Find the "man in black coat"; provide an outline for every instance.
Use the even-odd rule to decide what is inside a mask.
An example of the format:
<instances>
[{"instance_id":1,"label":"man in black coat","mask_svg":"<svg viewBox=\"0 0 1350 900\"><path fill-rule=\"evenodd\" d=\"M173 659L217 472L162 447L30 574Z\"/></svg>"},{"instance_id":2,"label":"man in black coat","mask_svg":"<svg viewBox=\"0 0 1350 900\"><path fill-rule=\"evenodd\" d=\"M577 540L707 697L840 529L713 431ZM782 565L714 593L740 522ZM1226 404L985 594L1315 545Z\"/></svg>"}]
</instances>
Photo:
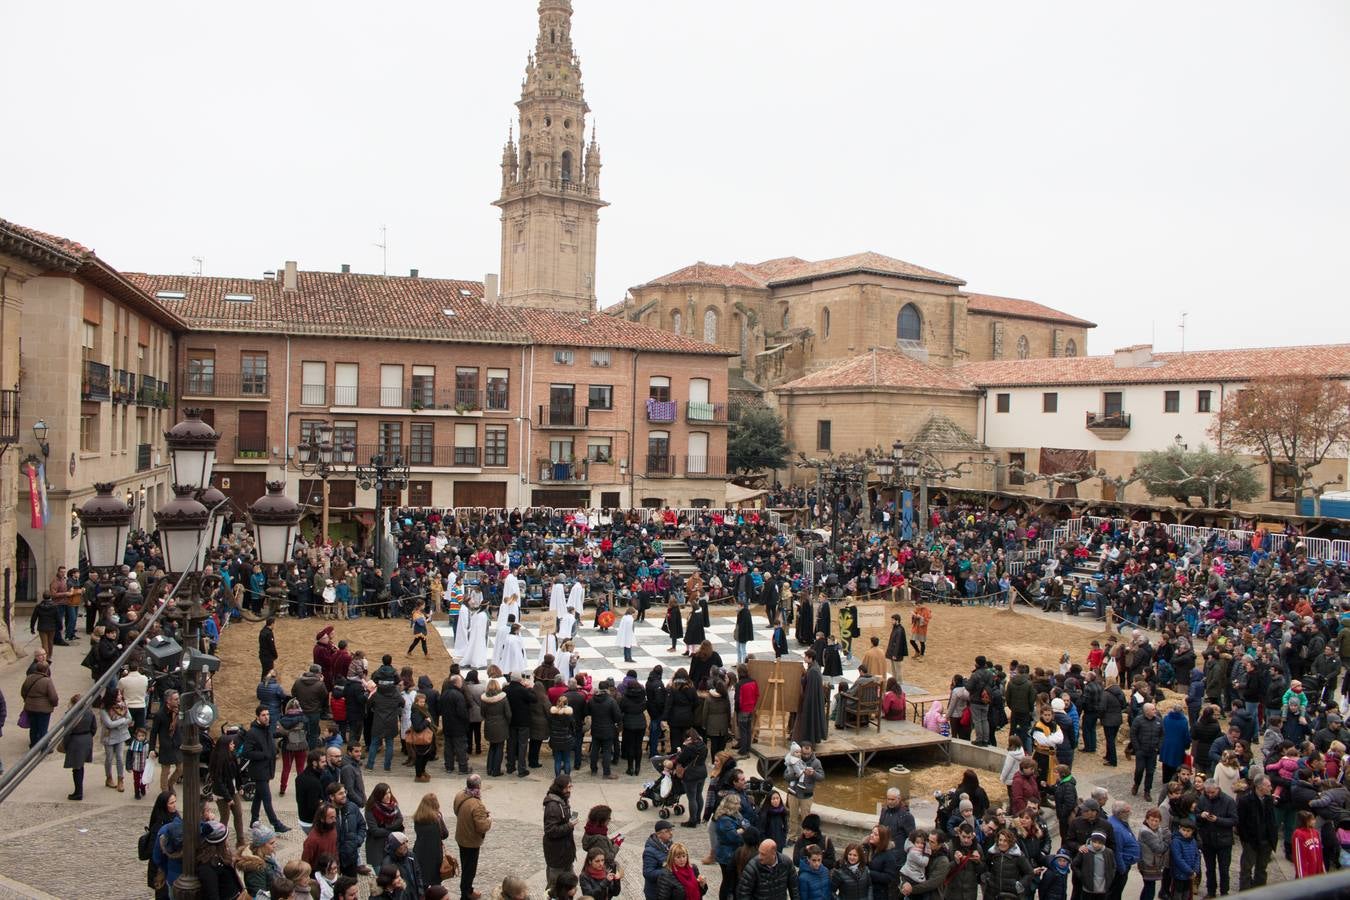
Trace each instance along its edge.
<instances>
[{"instance_id":1,"label":"man in black coat","mask_svg":"<svg viewBox=\"0 0 1350 900\"><path fill-rule=\"evenodd\" d=\"M903 661L909 654L906 632L899 614L891 616L892 626L886 649L886 658L890 664L891 676L895 678L897 684L903 685L901 671Z\"/></svg>"},{"instance_id":2,"label":"man in black coat","mask_svg":"<svg viewBox=\"0 0 1350 900\"><path fill-rule=\"evenodd\" d=\"M538 700L533 688L532 679L525 677L513 678L507 685L504 691L511 715L506 760L506 774L517 773L520 778L527 777L529 772L527 755L530 736L531 708Z\"/></svg>"},{"instance_id":3,"label":"man in black coat","mask_svg":"<svg viewBox=\"0 0 1350 900\"><path fill-rule=\"evenodd\" d=\"M445 739L444 762L446 773L452 772L457 764L461 774L469 774L472 770L468 764L468 746L469 718L467 698L462 687L463 683L462 676L456 674L446 680L439 697L439 713Z\"/></svg>"},{"instance_id":4,"label":"man in black coat","mask_svg":"<svg viewBox=\"0 0 1350 900\"><path fill-rule=\"evenodd\" d=\"M275 622L275 617L268 617L258 636L259 649L258 653L261 666L261 675L260 680L265 680L268 673L273 667L279 656L273 630Z\"/></svg>"},{"instance_id":5,"label":"man in black coat","mask_svg":"<svg viewBox=\"0 0 1350 900\"><path fill-rule=\"evenodd\" d=\"M242 755L248 762L247 774L255 782L255 794L252 805L250 821L259 821L259 807L263 807L275 831L281 833L290 830L280 820L273 808L270 785L274 773L277 752L276 743L269 730L269 712L266 706L259 704L255 710L255 721L250 725L242 746Z\"/></svg>"},{"instance_id":6,"label":"man in black coat","mask_svg":"<svg viewBox=\"0 0 1350 900\"><path fill-rule=\"evenodd\" d=\"M1226 895L1229 891L1229 874L1234 838L1234 829L1238 825L1239 815L1235 800L1220 790L1217 782L1211 779L1206 781L1193 809L1193 816L1197 823L1197 835L1206 870L1206 887L1208 896L1214 896L1216 892L1216 868L1219 893Z\"/></svg>"},{"instance_id":7,"label":"man in black coat","mask_svg":"<svg viewBox=\"0 0 1350 900\"><path fill-rule=\"evenodd\" d=\"M1251 787L1237 802L1237 833L1242 845L1239 866L1239 892L1264 885L1267 879L1267 867L1277 843L1278 835L1272 784L1267 776L1258 774L1251 779Z\"/></svg>"},{"instance_id":8,"label":"man in black coat","mask_svg":"<svg viewBox=\"0 0 1350 900\"><path fill-rule=\"evenodd\" d=\"M798 881L798 871L792 864L789 858L779 852L774 842L766 839L759 846L758 854L745 865L735 892L738 900L799 900Z\"/></svg>"},{"instance_id":9,"label":"man in black coat","mask_svg":"<svg viewBox=\"0 0 1350 900\"><path fill-rule=\"evenodd\" d=\"M571 678L568 682L566 691L564 695L568 706L572 710L574 722L572 746L573 760L573 771L579 771L582 766L582 739L585 733L585 721L589 713L589 704L585 695L580 689L575 678Z\"/></svg>"},{"instance_id":10,"label":"man in black coat","mask_svg":"<svg viewBox=\"0 0 1350 900\"><path fill-rule=\"evenodd\" d=\"M603 778L614 781L619 777L611 772L611 761L618 733L622 720L621 709L612 694L614 687L613 681L607 678L590 700L591 741L590 752L590 770L593 775L597 773L597 761L603 763Z\"/></svg>"}]
</instances>

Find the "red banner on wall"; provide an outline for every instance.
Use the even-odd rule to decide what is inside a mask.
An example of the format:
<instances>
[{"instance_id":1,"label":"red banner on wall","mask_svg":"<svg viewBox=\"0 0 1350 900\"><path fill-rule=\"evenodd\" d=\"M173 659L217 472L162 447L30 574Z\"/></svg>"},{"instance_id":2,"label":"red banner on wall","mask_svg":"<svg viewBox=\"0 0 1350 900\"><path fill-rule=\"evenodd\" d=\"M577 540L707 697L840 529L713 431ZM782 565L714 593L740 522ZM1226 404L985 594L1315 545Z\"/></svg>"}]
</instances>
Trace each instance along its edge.
<instances>
[{"instance_id":1,"label":"red banner on wall","mask_svg":"<svg viewBox=\"0 0 1350 900\"><path fill-rule=\"evenodd\" d=\"M30 463L26 466L28 477L28 483L30 500L31 526L34 530L40 530L43 526L41 502L37 477L37 468Z\"/></svg>"}]
</instances>

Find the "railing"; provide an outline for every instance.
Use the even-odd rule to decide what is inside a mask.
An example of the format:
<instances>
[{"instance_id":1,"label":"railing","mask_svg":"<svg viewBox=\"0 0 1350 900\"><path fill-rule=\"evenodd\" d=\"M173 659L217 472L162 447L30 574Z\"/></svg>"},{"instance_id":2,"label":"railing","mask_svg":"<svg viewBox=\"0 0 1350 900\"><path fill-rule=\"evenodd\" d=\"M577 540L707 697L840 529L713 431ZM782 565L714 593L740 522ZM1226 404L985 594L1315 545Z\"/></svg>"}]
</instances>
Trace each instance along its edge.
<instances>
[{"instance_id":1,"label":"railing","mask_svg":"<svg viewBox=\"0 0 1350 900\"><path fill-rule=\"evenodd\" d=\"M159 408L164 409L168 408L170 400L169 386L168 382L156 380L156 395L154 405Z\"/></svg>"},{"instance_id":2,"label":"railing","mask_svg":"<svg viewBox=\"0 0 1350 900\"><path fill-rule=\"evenodd\" d=\"M81 400L96 401L106 401L111 399L111 371L109 366L89 360L85 360L83 366L81 392Z\"/></svg>"},{"instance_id":3,"label":"railing","mask_svg":"<svg viewBox=\"0 0 1350 900\"><path fill-rule=\"evenodd\" d=\"M478 390L421 386L409 388L311 385L302 385L301 405L393 409L407 409L412 411L431 410L467 412L481 410L483 406L482 392Z\"/></svg>"},{"instance_id":4,"label":"railing","mask_svg":"<svg viewBox=\"0 0 1350 900\"><path fill-rule=\"evenodd\" d=\"M327 386L323 384L302 384L300 401L301 405L313 406L322 406L326 405L327 395Z\"/></svg>"},{"instance_id":5,"label":"railing","mask_svg":"<svg viewBox=\"0 0 1350 900\"><path fill-rule=\"evenodd\" d=\"M20 423L20 392L15 389L0 390L0 444L9 444L16 443L19 439Z\"/></svg>"},{"instance_id":6,"label":"railing","mask_svg":"<svg viewBox=\"0 0 1350 900\"><path fill-rule=\"evenodd\" d=\"M270 451L265 437L261 440L248 439L236 434L235 439L235 459L242 460L260 460L265 461L270 459Z\"/></svg>"},{"instance_id":7,"label":"railing","mask_svg":"<svg viewBox=\"0 0 1350 900\"><path fill-rule=\"evenodd\" d=\"M646 402L646 420L651 423L669 424L676 421L678 413L678 401L664 401L648 398Z\"/></svg>"},{"instance_id":8,"label":"railing","mask_svg":"<svg viewBox=\"0 0 1350 900\"><path fill-rule=\"evenodd\" d=\"M646 477L674 477L678 475L677 458L671 455L664 455L648 454L646 458Z\"/></svg>"},{"instance_id":9,"label":"railing","mask_svg":"<svg viewBox=\"0 0 1350 900\"><path fill-rule=\"evenodd\" d=\"M1089 411L1086 414L1086 427L1092 429L1129 429L1131 425L1131 415L1122 412L1110 413L1097 413Z\"/></svg>"},{"instance_id":10,"label":"railing","mask_svg":"<svg viewBox=\"0 0 1350 900\"><path fill-rule=\"evenodd\" d=\"M151 376L147 375L141 375L139 379L139 387L137 391L136 401L138 405L145 406L152 406L156 405L157 395L157 380Z\"/></svg>"},{"instance_id":11,"label":"railing","mask_svg":"<svg viewBox=\"0 0 1350 900\"><path fill-rule=\"evenodd\" d=\"M152 458L152 444L139 444L137 447L137 471L146 471L151 468Z\"/></svg>"},{"instance_id":12,"label":"railing","mask_svg":"<svg viewBox=\"0 0 1350 900\"><path fill-rule=\"evenodd\" d=\"M726 476L726 458L720 458L701 456L685 456L685 476L694 477L714 477L721 478Z\"/></svg>"},{"instance_id":13,"label":"railing","mask_svg":"<svg viewBox=\"0 0 1350 900\"><path fill-rule=\"evenodd\" d=\"M685 406L685 416L686 422L694 424L728 424L727 405L722 403L713 403L694 401L686 401Z\"/></svg>"},{"instance_id":14,"label":"railing","mask_svg":"<svg viewBox=\"0 0 1350 900\"><path fill-rule=\"evenodd\" d=\"M589 408L584 405L568 405L540 404L538 408L536 423L536 427L547 428L583 428L589 425Z\"/></svg>"},{"instance_id":15,"label":"railing","mask_svg":"<svg viewBox=\"0 0 1350 900\"><path fill-rule=\"evenodd\" d=\"M495 387L489 386L486 391L486 410L503 411L509 410L510 405L509 398L509 389L506 387Z\"/></svg>"},{"instance_id":16,"label":"railing","mask_svg":"<svg viewBox=\"0 0 1350 900\"><path fill-rule=\"evenodd\" d=\"M459 447L451 445L404 444L390 444L374 443L356 445L353 452L345 462L359 461L363 463L375 455L397 456L408 465L414 467L455 468L476 468L481 466L485 451L479 447Z\"/></svg>"},{"instance_id":17,"label":"railing","mask_svg":"<svg viewBox=\"0 0 1350 900\"><path fill-rule=\"evenodd\" d=\"M559 482L585 482L588 478L588 465L585 460L564 462L551 460L546 458L536 459L536 470L538 474L538 481L542 483Z\"/></svg>"},{"instance_id":18,"label":"railing","mask_svg":"<svg viewBox=\"0 0 1350 900\"><path fill-rule=\"evenodd\" d=\"M263 399L268 397L269 380L267 375L228 373L213 372L180 372L180 382L183 398L224 398L237 397Z\"/></svg>"},{"instance_id":19,"label":"railing","mask_svg":"<svg viewBox=\"0 0 1350 900\"><path fill-rule=\"evenodd\" d=\"M136 400L136 374L120 369L115 372L115 380L113 384L113 401L127 406Z\"/></svg>"}]
</instances>

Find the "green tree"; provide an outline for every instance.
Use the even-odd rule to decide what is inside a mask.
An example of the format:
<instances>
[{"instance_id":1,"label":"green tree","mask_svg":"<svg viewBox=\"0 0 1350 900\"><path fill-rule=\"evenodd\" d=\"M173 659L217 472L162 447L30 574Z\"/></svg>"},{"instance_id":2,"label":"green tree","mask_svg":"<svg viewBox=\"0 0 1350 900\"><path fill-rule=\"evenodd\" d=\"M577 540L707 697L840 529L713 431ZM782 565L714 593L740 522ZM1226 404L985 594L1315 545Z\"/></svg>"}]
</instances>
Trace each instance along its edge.
<instances>
[{"instance_id":1,"label":"green tree","mask_svg":"<svg viewBox=\"0 0 1350 900\"><path fill-rule=\"evenodd\" d=\"M1163 450L1144 452L1141 456L1135 471L1151 495L1158 497L1169 497L1188 507L1192 497L1203 497L1207 507L1230 506L1234 500L1241 502L1253 500L1261 494L1262 484L1250 463L1233 454L1215 451L1204 445L1192 451L1176 443Z\"/></svg>"},{"instance_id":2,"label":"green tree","mask_svg":"<svg viewBox=\"0 0 1350 900\"><path fill-rule=\"evenodd\" d=\"M738 419L730 423L728 439L728 463L731 473L751 473L759 470L786 468L789 463L789 452L784 433L783 422L772 410L764 408L751 408L743 411Z\"/></svg>"}]
</instances>

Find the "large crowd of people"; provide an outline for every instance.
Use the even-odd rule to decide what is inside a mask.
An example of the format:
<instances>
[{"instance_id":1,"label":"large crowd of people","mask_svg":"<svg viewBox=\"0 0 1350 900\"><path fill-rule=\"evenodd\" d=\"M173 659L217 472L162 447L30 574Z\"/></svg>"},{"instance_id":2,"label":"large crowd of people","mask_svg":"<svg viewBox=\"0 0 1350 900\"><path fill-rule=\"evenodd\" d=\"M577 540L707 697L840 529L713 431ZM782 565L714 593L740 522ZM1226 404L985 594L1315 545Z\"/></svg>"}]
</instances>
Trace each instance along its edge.
<instances>
[{"instance_id":1,"label":"large crowd of people","mask_svg":"<svg viewBox=\"0 0 1350 900\"><path fill-rule=\"evenodd\" d=\"M1263 883L1271 855L1282 850L1302 875L1341 866L1350 852L1350 796L1343 785L1350 646L1344 567L1309 559L1296 534L1267 534L1245 546L1214 538L1184 545L1160 524L1103 521L1042 554L1032 552L1057 523L957 504L932 509L922 537L907 542L863 527L860 515L834 543L777 528L762 513L515 511L458 518L446 511L397 510L390 570L348 544L301 544L272 592L245 536L226 535L208 557L214 591L200 641L207 652L242 619L256 623L260 676L254 721L216 735L207 773L216 802L207 805L198 867L222 884L218 896L350 896L363 875L388 897L445 897L446 850L456 847L461 898L475 900L476 857L492 823L481 798L482 778L527 777L551 760L553 779L543 797L543 850L552 897L615 897L620 879L607 807L594 807L583 824L568 803L573 777L649 781L653 805L684 807L679 827L704 829L723 898L845 898L1063 896L1118 896L1133 872L1146 896L1190 897L1202 874L1207 894L1227 893L1233 847L1241 847L1239 888ZM997 659L993 645L953 678L946 703L934 703L924 723L980 745L1009 747L1002 778L1008 797L989 798L973 775L943 800L934 828L917 827L904 797L888 796L877 826L863 842L836 849L812 809L814 786L826 773L813 750L841 720L825 715L825 695L840 674L840 653L862 657L856 683L838 685L837 718L863 685L876 680L887 717L904 718L902 662L925 651L930 605L990 598L1076 611L1090 606L1115 631L1053 668ZM137 653L65 741L76 801L96 742L104 748L105 789L157 796L142 848L150 885L165 896L181 870L182 828L173 791L182 774L177 675ZM152 535L136 534L121 573L104 585L96 572L58 570L29 624L44 638L20 693L31 741L40 740L61 704L49 672L52 646L76 642L83 609L88 668L97 679L135 636L165 577ZM775 656L804 646L803 706L795 712L783 782L777 790L749 770L752 720L761 694L745 663L744 644L771 635ZM622 637L655 606L673 645L684 640L687 666L595 680L569 639L581 628L613 628ZM419 672L386 649L350 646L343 623L360 615L405 620L413 642L402 656L423 659L430 622L447 621L456 635L449 671ZM708 881L663 820L642 851L646 900L701 897ZM386 781L365 787L377 764L390 773L397 755L419 783L431 783L435 762L465 783L444 815L434 790L417 802L410 829ZM1075 755L1102 752L1105 767L1119 766L1120 744L1134 768L1131 800L1077 795ZM277 678L276 618L318 619L310 669L288 685ZM891 631L857 647L835 616L862 597L895 603ZM724 660L706 634L709 603L736 604L738 660ZM306 841L301 860L275 860L275 835L289 828L276 806L291 790ZM520 650L520 631L531 609L554 621L535 660ZM680 577L665 562L672 541L693 559L696 572ZM155 633L184 640L181 621L164 615ZM498 893L522 900L509 882Z\"/></svg>"}]
</instances>

